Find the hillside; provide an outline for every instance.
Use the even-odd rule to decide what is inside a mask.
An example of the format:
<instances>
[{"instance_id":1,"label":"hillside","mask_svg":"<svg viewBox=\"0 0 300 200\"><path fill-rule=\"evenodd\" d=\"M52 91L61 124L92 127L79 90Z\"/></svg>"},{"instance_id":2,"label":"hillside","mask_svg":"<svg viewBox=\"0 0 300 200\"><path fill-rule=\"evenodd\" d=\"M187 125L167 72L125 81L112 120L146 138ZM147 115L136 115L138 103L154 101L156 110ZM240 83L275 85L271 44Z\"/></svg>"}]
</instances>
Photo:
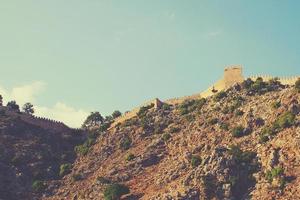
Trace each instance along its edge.
<instances>
[{"instance_id":1,"label":"hillside","mask_svg":"<svg viewBox=\"0 0 300 200\"><path fill-rule=\"evenodd\" d=\"M74 146L81 143L85 138L81 132L73 130L60 123L44 119L35 118L24 113L10 111L7 107L0 107L0 199L7 200L34 199L38 199L41 195L40 191L45 189L44 181L55 180L60 179L59 172L61 165L65 163L71 163L75 160L76 156L74 152ZM53 189L49 188L49 192Z\"/></svg>"},{"instance_id":2,"label":"hillside","mask_svg":"<svg viewBox=\"0 0 300 200\"><path fill-rule=\"evenodd\" d=\"M135 117L128 119L104 132L101 132L95 142L84 155L78 157L73 165L72 172L64 177L61 181L48 183L48 187L55 188L53 195L48 193L43 199L104 199L104 193L107 199L118 199L118 192L126 194L130 190L129 194L123 195L121 199L142 199L146 200L185 199L195 200L204 199L300 199L300 114L300 93L292 86L283 86L277 80L264 81L259 78L254 82L249 79L224 91L220 91L214 95L203 99L187 100L182 103L174 105L163 104L159 109L152 106L142 107ZM107 197L115 189L115 198Z\"/></svg>"}]
</instances>

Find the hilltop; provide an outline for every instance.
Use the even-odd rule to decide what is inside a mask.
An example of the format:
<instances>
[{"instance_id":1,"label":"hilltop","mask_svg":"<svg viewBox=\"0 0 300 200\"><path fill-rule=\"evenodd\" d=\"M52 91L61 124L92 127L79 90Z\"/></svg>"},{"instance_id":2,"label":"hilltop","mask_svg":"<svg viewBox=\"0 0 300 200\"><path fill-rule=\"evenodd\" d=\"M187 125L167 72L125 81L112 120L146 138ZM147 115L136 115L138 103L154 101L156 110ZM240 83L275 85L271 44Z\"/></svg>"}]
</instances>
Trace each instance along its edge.
<instances>
[{"instance_id":1,"label":"hilltop","mask_svg":"<svg viewBox=\"0 0 300 200\"><path fill-rule=\"evenodd\" d=\"M216 91L206 97L188 98L174 104L161 102L157 105L153 104L143 106L129 118L119 121L106 130L96 131L98 136L95 140L76 160L72 166L71 173L67 175L58 183L49 182L47 186L56 188L52 194L47 193L43 199L116 199L120 196L124 199L143 199L147 200L166 199L188 199L192 200L207 199L300 199L300 125L300 94L294 85L282 85L278 79L264 80L258 77L256 80L248 79L233 83L225 89Z\"/></svg>"}]
</instances>

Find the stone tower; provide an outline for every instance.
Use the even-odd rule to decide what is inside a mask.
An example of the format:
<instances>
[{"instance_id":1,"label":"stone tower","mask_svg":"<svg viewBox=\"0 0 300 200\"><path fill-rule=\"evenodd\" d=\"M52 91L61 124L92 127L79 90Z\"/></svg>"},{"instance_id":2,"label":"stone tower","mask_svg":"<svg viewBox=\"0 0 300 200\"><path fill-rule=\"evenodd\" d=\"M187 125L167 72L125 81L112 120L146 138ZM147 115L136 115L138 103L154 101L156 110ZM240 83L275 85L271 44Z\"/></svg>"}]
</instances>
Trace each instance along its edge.
<instances>
[{"instance_id":1,"label":"stone tower","mask_svg":"<svg viewBox=\"0 0 300 200\"><path fill-rule=\"evenodd\" d=\"M226 67L224 71L224 83L225 89L226 89L237 83L240 83L244 81L244 78L242 72L242 67L243 66L238 65L234 66Z\"/></svg>"}]
</instances>

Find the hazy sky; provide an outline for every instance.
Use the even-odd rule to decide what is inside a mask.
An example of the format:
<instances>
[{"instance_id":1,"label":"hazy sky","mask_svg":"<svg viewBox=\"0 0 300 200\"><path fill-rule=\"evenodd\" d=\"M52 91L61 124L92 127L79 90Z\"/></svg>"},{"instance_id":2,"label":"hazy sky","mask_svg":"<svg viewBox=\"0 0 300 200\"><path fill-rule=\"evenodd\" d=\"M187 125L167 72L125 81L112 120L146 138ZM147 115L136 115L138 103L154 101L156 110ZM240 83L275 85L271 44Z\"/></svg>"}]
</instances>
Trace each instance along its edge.
<instances>
[{"instance_id":1,"label":"hazy sky","mask_svg":"<svg viewBox=\"0 0 300 200\"><path fill-rule=\"evenodd\" d=\"M155 97L163 99L192 94L203 90L222 76L224 66L235 64L243 64L245 75L268 74L277 76L300 75L300 1L258 0L244 1L180 0L23 0L0 0L0 91L7 100L15 99L21 104L27 101L33 102L39 115L43 115L64 121L71 126L80 126L81 122L90 111L99 110L104 116L116 109L125 111Z\"/></svg>"}]
</instances>

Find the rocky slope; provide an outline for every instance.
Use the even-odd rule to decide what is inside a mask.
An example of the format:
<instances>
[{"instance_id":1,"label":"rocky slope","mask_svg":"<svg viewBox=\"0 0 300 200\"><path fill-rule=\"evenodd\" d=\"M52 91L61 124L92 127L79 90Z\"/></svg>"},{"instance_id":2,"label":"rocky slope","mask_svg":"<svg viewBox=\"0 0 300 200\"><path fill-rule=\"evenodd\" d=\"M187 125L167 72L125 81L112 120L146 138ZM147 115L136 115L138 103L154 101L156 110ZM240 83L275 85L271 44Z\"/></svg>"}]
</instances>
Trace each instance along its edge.
<instances>
[{"instance_id":1,"label":"rocky slope","mask_svg":"<svg viewBox=\"0 0 300 200\"><path fill-rule=\"evenodd\" d=\"M7 200L34 199L38 199L41 195L40 191L45 189L44 181L60 179L59 172L60 165L74 162L76 155L73 150L75 145L82 143L85 137L81 132L78 132L68 128L67 127L60 131L53 129L45 128L24 121L26 114L18 112L11 112L5 107L0 107L0 199ZM48 191L52 191L50 187Z\"/></svg>"},{"instance_id":2,"label":"rocky slope","mask_svg":"<svg viewBox=\"0 0 300 200\"><path fill-rule=\"evenodd\" d=\"M105 188L114 183L122 184L130 189L130 193L122 196L122 199L143 199L147 200L166 199L300 199L300 128L299 124L300 94L291 86L282 86L276 82L264 83L249 83L245 82L209 98L186 102L180 105L165 105L159 109L147 107L141 109L138 116L124 122L101 134L86 155L79 157L75 162L71 173L63 178L60 182L60 187L54 191L53 195L49 195L43 199L104 199ZM49 183L50 187L55 187L54 183Z\"/></svg>"}]
</instances>

